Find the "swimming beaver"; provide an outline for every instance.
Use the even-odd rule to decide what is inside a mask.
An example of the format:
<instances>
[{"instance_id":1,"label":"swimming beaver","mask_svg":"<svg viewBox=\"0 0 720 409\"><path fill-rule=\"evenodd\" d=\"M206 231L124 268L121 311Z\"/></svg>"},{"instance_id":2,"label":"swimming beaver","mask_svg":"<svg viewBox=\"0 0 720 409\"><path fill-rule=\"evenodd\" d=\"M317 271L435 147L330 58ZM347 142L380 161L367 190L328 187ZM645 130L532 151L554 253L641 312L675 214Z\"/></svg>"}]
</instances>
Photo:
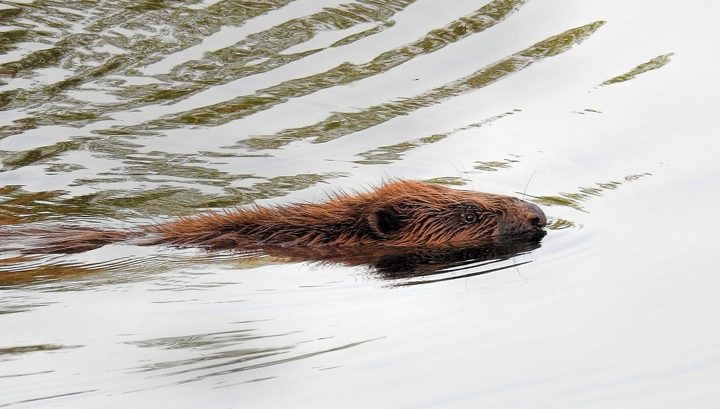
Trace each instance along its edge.
<instances>
[{"instance_id":1,"label":"swimming beaver","mask_svg":"<svg viewBox=\"0 0 720 409\"><path fill-rule=\"evenodd\" d=\"M154 225L147 225L130 230L108 230L78 227L70 228L36 228L23 230L21 234L42 238L32 249L22 249L22 253L73 253L90 250L111 243L123 241L138 245L195 246L210 250L233 249L243 250L269 248L338 253L347 250L356 254L373 248L440 248L477 246L519 240L537 241L545 235L546 215L535 205L512 197L454 189L422 182L401 180L386 183L374 191L352 195L338 194L323 204L304 203L275 207L256 207L203 214ZM0 236L13 237L13 232L4 232Z\"/></svg>"}]
</instances>

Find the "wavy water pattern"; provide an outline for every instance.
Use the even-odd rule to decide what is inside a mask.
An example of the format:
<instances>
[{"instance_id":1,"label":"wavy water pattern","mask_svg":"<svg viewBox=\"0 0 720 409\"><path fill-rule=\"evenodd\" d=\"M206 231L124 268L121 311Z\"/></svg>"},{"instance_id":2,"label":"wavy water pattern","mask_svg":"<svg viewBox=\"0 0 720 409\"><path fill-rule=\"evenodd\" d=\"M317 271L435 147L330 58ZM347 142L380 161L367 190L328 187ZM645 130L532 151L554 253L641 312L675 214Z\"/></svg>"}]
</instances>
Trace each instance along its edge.
<instances>
[{"instance_id":1,"label":"wavy water pattern","mask_svg":"<svg viewBox=\"0 0 720 409\"><path fill-rule=\"evenodd\" d=\"M660 402L682 407L713 407L718 400L718 277L713 260L719 150L713 122L718 85L716 48L718 6L711 2L601 2L502 0L267 0L103 1L0 0L0 392L0 407L146 407L518 407L655 407ZM395 179L410 179L517 197L540 206L547 217L546 235L471 248L386 248L379 244L345 251L289 248L220 252L119 242L76 254L36 255L48 229L132 229L187 216L245 206L321 202L343 192L364 192ZM463 229L465 221L448 218L450 228ZM371 203L362 211L379 214Z\"/></svg>"},{"instance_id":2,"label":"wavy water pattern","mask_svg":"<svg viewBox=\"0 0 720 409\"><path fill-rule=\"evenodd\" d=\"M181 114L177 119L163 118L158 124L172 125L174 120L182 124L199 124L213 126L244 117L294 98L310 94L329 87L348 84L385 72L414 58L434 52L449 44L459 41L466 37L486 30L504 19L524 3L524 0L495 0L469 15L463 17L442 28L430 32L417 41L382 53L369 62L362 64L345 63L325 72L311 76L292 80L258 91L252 96L239 97L233 100L199 110Z\"/></svg>"},{"instance_id":3,"label":"wavy water pattern","mask_svg":"<svg viewBox=\"0 0 720 409\"><path fill-rule=\"evenodd\" d=\"M318 123L307 127L285 130L275 135L259 136L242 141L245 145L257 149L276 149L296 140L308 138L313 138L313 142L320 143L327 142L349 134L375 126L397 117L407 115L415 110L437 104L449 98L476 90L528 67L534 63L569 50L572 46L583 41L595 32L605 22L600 21L572 29L546 39L509 57L481 69L470 75L429 91L417 96L368 108L358 112L337 113Z\"/></svg>"}]
</instances>

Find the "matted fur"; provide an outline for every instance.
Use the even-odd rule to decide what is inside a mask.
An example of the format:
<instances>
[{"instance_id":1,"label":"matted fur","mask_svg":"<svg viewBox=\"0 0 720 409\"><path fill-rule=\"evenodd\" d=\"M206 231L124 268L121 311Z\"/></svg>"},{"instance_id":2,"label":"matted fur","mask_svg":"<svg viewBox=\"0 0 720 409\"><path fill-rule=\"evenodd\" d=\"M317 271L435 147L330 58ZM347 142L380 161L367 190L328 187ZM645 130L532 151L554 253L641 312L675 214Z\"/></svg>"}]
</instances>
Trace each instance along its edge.
<instances>
[{"instance_id":1,"label":"matted fur","mask_svg":"<svg viewBox=\"0 0 720 409\"><path fill-rule=\"evenodd\" d=\"M84 251L111 243L130 239L133 244L150 245L193 246L213 250L225 249L294 248L340 251L344 249L360 250L363 246L436 248L443 247L456 247L504 242L520 237L537 239L542 238L546 217L536 205L511 197L456 189L415 181L391 181L370 192L355 194L337 194L324 203L303 203L273 207L258 206L182 218L165 223L143 226L133 230L108 230L75 228L37 229L25 233L39 235L43 237L35 248L23 252L66 253Z\"/></svg>"}]
</instances>

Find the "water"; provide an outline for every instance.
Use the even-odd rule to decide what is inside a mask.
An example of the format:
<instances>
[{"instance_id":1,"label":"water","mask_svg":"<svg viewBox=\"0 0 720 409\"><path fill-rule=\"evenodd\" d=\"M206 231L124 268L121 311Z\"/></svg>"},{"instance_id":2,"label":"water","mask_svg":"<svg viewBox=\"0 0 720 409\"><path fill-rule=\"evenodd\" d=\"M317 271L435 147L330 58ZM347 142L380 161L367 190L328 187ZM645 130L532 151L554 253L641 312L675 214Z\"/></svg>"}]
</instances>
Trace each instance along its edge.
<instances>
[{"instance_id":1,"label":"water","mask_svg":"<svg viewBox=\"0 0 720 409\"><path fill-rule=\"evenodd\" d=\"M386 274L374 267L292 261L265 255L207 254L197 250L113 245L83 254L37 257L0 254L0 407L337 407L464 408L470 407L709 408L720 402L720 276L711 257L716 249L719 144L716 137L718 6L711 2L435 1L426 0L296 1L69 2L0 0L0 224L63 223L119 227L248 203L277 204L325 198L330 191L365 189L389 178L419 179L528 198L541 206L551 219L550 228L540 247L426 275Z\"/></svg>"}]
</instances>

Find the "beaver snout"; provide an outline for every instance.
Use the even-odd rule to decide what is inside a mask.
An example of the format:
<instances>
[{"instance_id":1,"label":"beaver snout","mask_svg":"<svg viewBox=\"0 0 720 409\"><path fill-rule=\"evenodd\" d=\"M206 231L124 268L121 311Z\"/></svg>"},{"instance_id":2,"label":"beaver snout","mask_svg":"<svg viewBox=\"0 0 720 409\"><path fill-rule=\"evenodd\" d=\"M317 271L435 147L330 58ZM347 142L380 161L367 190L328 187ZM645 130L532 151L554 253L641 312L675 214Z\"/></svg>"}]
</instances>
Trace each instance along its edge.
<instances>
[{"instance_id":1,"label":"beaver snout","mask_svg":"<svg viewBox=\"0 0 720 409\"><path fill-rule=\"evenodd\" d=\"M546 226L547 222L546 216L542 210L536 205L532 203L526 202L518 199L519 204L523 211L522 218L522 227L528 231L539 230Z\"/></svg>"},{"instance_id":2,"label":"beaver snout","mask_svg":"<svg viewBox=\"0 0 720 409\"><path fill-rule=\"evenodd\" d=\"M543 211L536 205L513 197L510 208L514 210L507 213L507 218L499 223L499 238L505 238L520 237L540 240L546 234L543 229L547 223L547 219Z\"/></svg>"}]
</instances>

